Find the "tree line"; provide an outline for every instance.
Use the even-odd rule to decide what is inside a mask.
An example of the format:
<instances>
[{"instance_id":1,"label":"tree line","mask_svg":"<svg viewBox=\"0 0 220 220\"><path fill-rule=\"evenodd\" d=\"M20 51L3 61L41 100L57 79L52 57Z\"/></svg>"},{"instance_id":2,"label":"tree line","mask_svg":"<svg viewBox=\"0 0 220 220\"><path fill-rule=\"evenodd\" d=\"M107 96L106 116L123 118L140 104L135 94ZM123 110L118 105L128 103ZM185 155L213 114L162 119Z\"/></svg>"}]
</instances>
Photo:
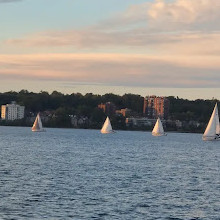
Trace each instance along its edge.
<instances>
[{"instance_id":1,"label":"tree line","mask_svg":"<svg viewBox=\"0 0 220 220\"><path fill-rule=\"evenodd\" d=\"M103 95L98 95L90 93L83 95L79 93L66 94L56 91L49 93L45 91L42 91L38 93L30 92L26 90L21 90L20 92L10 91L11 92L0 93L0 105L7 104L14 100L19 104L25 106L26 114L27 117L34 113L48 111L52 111L57 117L48 122L48 126L55 127L72 127L69 119L69 115L83 116L88 118L92 122L90 127L95 128L99 128L103 122L106 116L97 106L101 103L111 102L115 104L117 109L128 108L138 116L142 116L143 110L144 97L134 94L124 94L122 96L110 93ZM198 99L193 101L172 96L166 98L168 98L170 102L169 115L169 120L176 121L174 120L187 121L197 121L206 124L209 119L214 106L218 100L214 99L208 100ZM122 116L112 116L112 121L116 128L125 129L125 118Z\"/></svg>"}]
</instances>

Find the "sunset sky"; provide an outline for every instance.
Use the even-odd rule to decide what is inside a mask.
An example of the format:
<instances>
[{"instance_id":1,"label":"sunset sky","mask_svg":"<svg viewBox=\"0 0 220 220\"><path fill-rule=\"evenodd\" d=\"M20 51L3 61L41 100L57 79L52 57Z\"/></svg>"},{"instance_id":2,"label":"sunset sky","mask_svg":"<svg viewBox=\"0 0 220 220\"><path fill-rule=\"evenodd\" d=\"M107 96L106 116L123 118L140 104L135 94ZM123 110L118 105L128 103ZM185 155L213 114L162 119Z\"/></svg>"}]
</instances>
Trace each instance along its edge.
<instances>
[{"instance_id":1,"label":"sunset sky","mask_svg":"<svg viewBox=\"0 0 220 220\"><path fill-rule=\"evenodd\" d=\"M117 94L132 93L143 95L172 95L190 99L203 98L220 98L220 1L214 0L0 0L0 75L1 83L0 92L12 90L18 91L22 89L38 92L42 90L51 92L55 90L67 93L80 92L84 94L90 92L101 94L112 92Z\"/></svg>"}]
</instances>

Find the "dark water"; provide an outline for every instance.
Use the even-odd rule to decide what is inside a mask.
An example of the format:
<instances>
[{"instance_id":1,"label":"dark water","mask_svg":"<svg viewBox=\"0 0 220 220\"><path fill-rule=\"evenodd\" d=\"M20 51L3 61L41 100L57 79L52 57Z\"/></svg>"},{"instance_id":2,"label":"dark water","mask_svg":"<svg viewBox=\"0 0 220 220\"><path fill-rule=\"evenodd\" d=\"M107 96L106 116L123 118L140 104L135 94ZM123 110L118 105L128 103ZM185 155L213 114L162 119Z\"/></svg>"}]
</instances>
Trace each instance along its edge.
<instances>
[{"instance_id":1,"label":"dark water","mask_svg":"<svg viewBox=\"0 0 220 220\"><path fill-rule=\"evenodd\" d=\"M220 142L203 142L199 134L170 134L166 137L156 138L145 132L124 132L120 131L111 135L103 135L95 130L49 129L44 133L32 133L29 128L0 127L0 219L108 219L165 219L169 220L190 219L220 219Z\"/></svg>"}]
</instances>

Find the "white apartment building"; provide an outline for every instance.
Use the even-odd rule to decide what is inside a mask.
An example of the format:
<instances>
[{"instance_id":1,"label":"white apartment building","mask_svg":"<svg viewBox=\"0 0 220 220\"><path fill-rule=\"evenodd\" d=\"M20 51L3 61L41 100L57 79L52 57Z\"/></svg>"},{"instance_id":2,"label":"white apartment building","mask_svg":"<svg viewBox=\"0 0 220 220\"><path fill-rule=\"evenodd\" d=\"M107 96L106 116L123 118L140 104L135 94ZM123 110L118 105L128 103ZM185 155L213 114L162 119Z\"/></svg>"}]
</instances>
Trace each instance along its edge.
<instances>
[{"instance_id":1,"label":"white apartment building","mask_svg":"<svg viewBox=\"0 0 220 220\"><path fill-rule=\"evenodd\" d=\"M22 119L24 118L24 114L25 108L24 106L17 105L16 102L12 102L11 104L2 105L1 108L1 119L4 120L13 120Z\"/></svg>"}]
</instances>

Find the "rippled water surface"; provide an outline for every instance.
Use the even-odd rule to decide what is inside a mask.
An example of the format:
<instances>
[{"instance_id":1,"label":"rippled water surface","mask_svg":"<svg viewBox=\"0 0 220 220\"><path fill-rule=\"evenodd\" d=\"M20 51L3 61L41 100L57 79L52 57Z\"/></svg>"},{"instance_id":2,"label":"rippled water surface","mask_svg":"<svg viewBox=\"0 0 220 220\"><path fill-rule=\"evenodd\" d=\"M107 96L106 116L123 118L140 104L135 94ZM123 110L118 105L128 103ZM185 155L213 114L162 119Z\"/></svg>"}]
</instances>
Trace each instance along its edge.
<instances>
[{"instance_id":1,"label":"rippled water surface","mask_svg":"<svg viewBox=\"0 0 220 220\"><path fill-rule=\"evenodd\" d=\"M32 133L29 128L0 127L0 219L101 219L166 219L170 220L187 219L220 219L220 142L202 142L200 134L183 134L169 133L167 137L152 137L151 133L143 132L119 131L115 134L103 135L96 130L50 129L43 133Z\"/></svg>"}]
</instances>

